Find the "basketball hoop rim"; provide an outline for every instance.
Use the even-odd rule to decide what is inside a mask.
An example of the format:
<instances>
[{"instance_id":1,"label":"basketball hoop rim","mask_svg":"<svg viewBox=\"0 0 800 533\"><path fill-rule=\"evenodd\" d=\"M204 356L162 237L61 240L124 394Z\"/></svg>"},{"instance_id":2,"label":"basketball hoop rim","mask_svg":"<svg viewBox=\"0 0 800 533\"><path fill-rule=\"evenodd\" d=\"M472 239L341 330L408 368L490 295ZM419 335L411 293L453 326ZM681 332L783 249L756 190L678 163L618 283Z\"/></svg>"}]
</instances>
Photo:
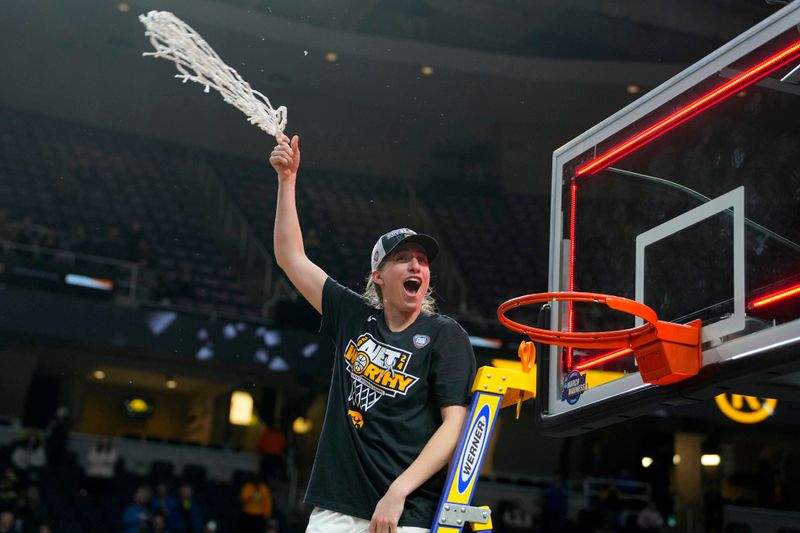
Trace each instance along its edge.
<instances>
[{"instance_id":1,"label":"basketball hoop rim","mask_svg":"<svg viewBox=\"0 0 800 533\"><path fill-rule=\"evenodd\" d=\"M647 305L622 297L598 293L576 292L549 292L525 295L508 300L499 306L497 312L498 320L507 328L527 335L532 341L573 348L594 349L615 348L629 346L632 339L655 331L658 320L656 312ZM519 323L506 317L506 313L512 309L552 301L567 301L604 304L612 309L633 315L644 320L645 324L633 328L603 332L568 332L548 330Z\"/></svg>"}]
</instances>

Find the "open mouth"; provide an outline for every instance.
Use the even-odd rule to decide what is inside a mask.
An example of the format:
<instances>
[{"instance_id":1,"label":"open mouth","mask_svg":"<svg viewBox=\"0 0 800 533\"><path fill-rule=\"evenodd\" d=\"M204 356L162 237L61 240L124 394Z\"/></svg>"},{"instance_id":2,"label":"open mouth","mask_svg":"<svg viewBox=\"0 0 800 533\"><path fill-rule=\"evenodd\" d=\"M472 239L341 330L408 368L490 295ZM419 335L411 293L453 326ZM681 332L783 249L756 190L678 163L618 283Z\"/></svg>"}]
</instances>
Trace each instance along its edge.
<instances>
[{"instance_id":1,"label":"open mouth","mask_svg":"<svg viewBox=\"0 0 800 533\"><path fill-rule=\"evenodd\" d=\"M407 294L414 296L419 292L421 285L421 281L417 279L412 278L407 280L402 284Z\"/></svg>"}]
</instances>

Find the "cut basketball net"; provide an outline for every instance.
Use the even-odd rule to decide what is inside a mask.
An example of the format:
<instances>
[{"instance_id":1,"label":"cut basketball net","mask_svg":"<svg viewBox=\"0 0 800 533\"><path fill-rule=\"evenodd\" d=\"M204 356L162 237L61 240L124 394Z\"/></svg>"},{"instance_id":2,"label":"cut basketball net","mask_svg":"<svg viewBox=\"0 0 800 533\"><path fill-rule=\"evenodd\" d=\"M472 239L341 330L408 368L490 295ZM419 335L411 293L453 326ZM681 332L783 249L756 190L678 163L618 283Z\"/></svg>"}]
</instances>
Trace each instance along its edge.
<instances>
[{"instance_id":1,"label":"cut basketball net","mask_svg":"<svg viewBox=\"0 0 800 533\"><path fill-rule=\"evenodd\" d=\"M643 382L666 386L697 374L702 364L701 339L701 320L695 320L685 325L659 320L653 309L641 303L621 297L593 293L573 292L554 292L528 295L506 301L497 310L498 319L505 327L528 335L532 341L567 347L589 349L608 349L629 348L633 351ZM637 316L645 321L643 325L630 329L602 332L570 332L546 330L519 323L506 317L506 313L514 308L553 301L568 301L604 304L612 309Z\"/></svg>"},{"instance_id":2,"label":"cut basketball net","mask_svg":"<svg viewBox=\"0 0 800 533\"><path fill-rule=\"evenodd\" d=\"M172 13L163 11L151 11L145 15L140 15L139 19L146 27L145 35L149 37L156 52L147 52L142 55L168 59L174 62L179 73L175 77L185 82L190 80L204 85L206 94L212 87L221 94L224 100L244 113L251 123L278 139L285 128L287 120L287 109L283 106L274 109L266 96L255 90L232 68L225 64L217 54L199 34Z\"/></svg>"}]
</instances>

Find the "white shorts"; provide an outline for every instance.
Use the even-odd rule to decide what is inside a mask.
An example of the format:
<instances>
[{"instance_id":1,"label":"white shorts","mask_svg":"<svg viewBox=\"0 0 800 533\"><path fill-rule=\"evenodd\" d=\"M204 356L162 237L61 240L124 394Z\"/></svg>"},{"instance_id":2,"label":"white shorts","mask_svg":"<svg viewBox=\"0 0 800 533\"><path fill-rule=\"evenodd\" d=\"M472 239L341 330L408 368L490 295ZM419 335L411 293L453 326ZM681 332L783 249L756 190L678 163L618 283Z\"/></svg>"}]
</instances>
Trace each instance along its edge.
<instances>
[{"instance_id":1,"label":"white shorts","mask_svg":"<svg viewBox=\"0 0 800 533\"><path fill-rule=\"evenodd\" d=\"M370 521L321 508L315 507L312 512L306 531L306 533L368 533ZM430 530L426 528L412 527L406 526L397 528L397 533L429 533Z\"/></svg>"}]
</instances>

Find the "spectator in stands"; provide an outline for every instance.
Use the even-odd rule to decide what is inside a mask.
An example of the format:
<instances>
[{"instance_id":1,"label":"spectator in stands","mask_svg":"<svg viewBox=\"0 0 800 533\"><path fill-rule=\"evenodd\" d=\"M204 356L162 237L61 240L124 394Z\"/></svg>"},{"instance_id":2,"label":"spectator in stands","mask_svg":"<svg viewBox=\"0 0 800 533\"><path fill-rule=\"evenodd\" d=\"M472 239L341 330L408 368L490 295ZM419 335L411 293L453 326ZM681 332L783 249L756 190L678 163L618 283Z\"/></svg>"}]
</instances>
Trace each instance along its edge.
<instances>
[{"instance_id":1,"label":"spectator in stands","mask_svg":"<svg viewBox=\"0 0 800 533\"><path fill-rule=\"evenodd\" d=\"M137 243L135 258L136 256L136 261L140 269L154 268L156 264L156 256L155 251L149 240L143 238Z\"/></svg>"},{"instance_id":2,"label":"spectator in stands","mask_svg":"<svg viewBox=\"0 0 800 533\"><path fill-rule=\"evenodd\" d=\"M152 526L150 530L151 533L170 533L170 531L167 527L167 523L166 519L164 515L156 511L152 518Z\"/></svg>"},{"instance_id":3,"label":"spectator in stands","mask_svg":"<svg viewBox=\"0 0 800 533\"><path fill-rule=\"evenodd\" d=\"M140 222L138 220L134 219L130 224L125 234L124 242L126 250L125 257L128 261L138 262L140 255L141 244L143 240L143 233Z\"/></svg>"},{"instance_id":4,"label":"spectator in stands","mask_svg":"<svg viewBox=\"0 0 800 533\"><path fill-rule=\"evenodd\" d=\"M164 271L161 271L156 274L157 277L156 282L155 296L154 300L162 304L167 305L172 304L174 299L176 290L177 276L168 273Z\"/></svg>"},{"instance_id":5,"label":"spectator in stands","mask_svg":"<svg viewBox=\"0 0 800 533\"><path fill-rule=\"evenodd\" d=\"M57 234L55 230L51 228L45 228L43 234L41 241L41 246L45 248L52 249L59 249L60 245Z\"/></svg>"},{"instance_id":6,"label":"spectator in stands","mask_svg":"<svg viewBox=\"0 0 800 533\"><path fill-rule=\"evenodd\" d=\"M156 266L156 261L153 249L150 244L146 239L142 239L139 243L137 255L138 257L138 279L139 297L145 300L158 300L160 291L159 286L159 275Z\"/></svg>"},{"instance_id":7,"label":"spectator in stands","mask_svg":"<svg viewBox=\"0 0 800 533\"><path fill-rule=\"evenodd\" d=\"M176 533L199 533L203 527L202 515L199 506L193 499L193 490L191 486L184 484L179 489L179 496L176 504L167 518L167 524L170 530Z\"/></svg>"},{"instance_id":8,"label":"spectator in stands","mask_svg":"<svg viewBox=\"0 0 800 533\"><path fill-rule=\"evenodd\" d=\"M640 531L644 533L655 533L660 531L664 521L662 516L653 502L648 502L646 506L640 510L637 516L636 523Z\"/></svg>"},{"instance_id":9,"label":"spectator in stands","mask_svg":"<svg viewBox=\"0 0 800 533\"><path fill-rule=\"evenodd\" d=\"M158 281L158 301L165 304L170 304L183 303L179 300L191 300L195 299L196 291L192 273L192 265L189 263L182 263L179 275L161 275Z\"/></svg>"},{"instance_id":10,"label":"spectator in stands","mask_svg":"<svg viewBox=\"0 0 800 533\"><path fill-rule=\"evenodd\" d=\"M28 487L25 497L19 508L18 518L21 523L21 533L41 533L43 528L49 529L49 515L45 506L43 505L38 488L34 487Z\"/></svg>"},{"instance_id":11,"label":"spectator in stands","mask_svg":"<svg viewBox=\"0 0 800 533\"><path fill-rule=\"evenodd\" d=\"M99 439L95 445L90 449L87 455L85 472L86 482L86 489L93 495L103 495L109 488L112 480L114 476L115 468L118 458L118 454L109 435Z\"/></svg>"},{"instance_id":12,"label":"spectator in stands","mask_svg":"<svg viewBox=\"0 0 800 533\"><path fill-rule=\"evenodd\" d=\"M0 533L17 533L16 518L14 513L10 511L2 511L0 514Z\"/></svg>"},{"instance_id":13,"label":"spectator in stands","mask_svg":"<svg viewBox=\"0 0 800 533\"><path fill-rule=\"evenodd\" d=\"M240 494L240 499L242 506L242 512L240 522L240 533L263 533L266 527L267 519L271 517L273 504L271 491L269 487L259 479L258 475L254 475L252 479L246 482L242 487Z\"/></svg>"},{"instance_id":14,"label":"spectator in stands","mask_svg":"<svg viewBox=\"0 0 800 533\"><path fill-rule=\"evenodd\" d=\"M94 248L93 253L100 256L124 260L128 259L127 254L127 246L120 237L119 228L112 226L107 229L107 233L106 237L97 243Z\"/></svg>"},{"instance_id":15,"label":"spectator in stands","mask_svg":"<svg viewBox=\"0 0 800 533\"><path fill-rule=\"evenodd\" d=\"M381 235L370 256L371 269L366 294L362 297L333 280L306 255L295 203L295 186L300 159L299 138L282 135L269 160L279 176L274 237L276 261L299 291L322 316L321 331L336 340L336 354L326 416L305 501L315 506L306 533L333 533L370 528L385 531L406 527L429 528L443 487L444 468L453 454L465 419L475 370L475 358L466 332L453 320L435 313L430 290L430 262L439 250L435 239L404 228ZM368 383L359 375L368 365L379 366L380 375L401 376L414 382L414 387L389 394ZM373 346L374 361L367 353L346 348L357 344Z\"/></svg>"},{"instance_id":16,"label":"spectator in stands","mask_svg":"<svg viewBox=\"0 0 800 533\"><path fill-rule=\"evenodd\" d=\"M615 480L611 480L608 485L600 494L599 500L601 508L604 512L607 525L612 529L616 529L619 525L620 521L620 515L623 505L622 496L617 487Z\"/></svg>"},{"instance_id":17,"label":"spectator in stands","mask_svg":"<svg viewBox=\"0 0 800 533\"><path fill-rule=\"evenodd\" d=\"M48 461L51 466L56 467L60 466L66 453L66 450L69 437L71 422L69 411L66 406L60 406L57 409L54 417L48 425L46 447Z\"/></svg>"},{"instance_id":18,"label":"spectator in stands","mask_svg":"<svg viewBox=\"0 0 800 533\"><path fill-rule=\"evenodd\" d=\"M775 508L781 508L785 506L786 500L784 489L785 484L782 477L778 471L773 473L774 486L773 484L773 497L772 506Z\"/></svg>"},{"instance_id":19,"label":"spectator in stands","mask_svg":"<svg viewBox=\"0 0 800 533\"><path fill-rule=\"evenodd\" d=\"M62 249L75 253L89 253L90 249L89 241L87 235L84 225L79 223L72 226L68 233L63 240L61 244Z\"/></svg>"},{"instance_id":20,"label":"spectator in stands","mask_svg":"<svg viewBox=\"0 0 800 533\"><path fill-rule=\"evenodd\" d=\"M193 266L189 263L184 263L181 267L180 275L176 278L175 292L174 296L178 298L190 299L194 299L196 295L195 290L195 286L193 278Z\"/></svg>"},{"instance_id":21,"label":"spectator in stands","mask_svg":"<svg viewBox=\"0 0 800 533\"><path fill-rule=\"evenodd\" d=\"M566 528L566 520L568 508L568 496L563 486L560 474L556 473L553 477L551 484L544 493L543 498L543 510L542 514L543 528L543 532L551 532L558 533L562 531Z\"/></svg>"},{"instance_id":22,"label":"spectator in stands","mask_svg":"<svg viewBox=\"0 0 800 533\"><path fill-rule=\"evenodd\" d=\"M18 476L13 467L9 467L4 468L2 478L0 478L0 512L10 511L15 512L18 506L22 491L22 487Z\"/></svg>"},{"instance_id":23,"label":"spectator in stands","mask_svg":"<svg viewBox=\"0 0 800 533\"><path fill-rule=\"evenodd\" d=\"M32 219L30 216L26 216L21 224L18 228L17 237L17 241L22 244L32 245L36 245L40 244L43 234L43 228L34 224Z\"/></svg>"},{"instance_id":24,"label":"spectator in stands","mask_svg":"<svg viewBox=\"0 0 800 533\"><path fill-rule=\"evenodd\" d=\"M55 181L55 189L56 197L62 202L79 205L85 201L83 191L79 182L73 174L75 165L71 161L65 164L64 172ZM71 157L71 154L66 156Z\"/></svg>"},{"instance_id":25,"label":"spectator in stands","mask_svg":"<svg viewBox=\"0 0 800 533\"><path fill-rule=\"evenodd\" d=\"M148 531L151 525L152 513L147 504L150 498L150 488L142 486L138 488L134 493L132 502L124 509L122 517L122 533L142 533Z\"/></svg>"},{"instance_id":26,"label":"spectator in stands","mask_svg":"<svg viewBox=\"0 0 800 533\"><path fill-rule=\"evenodd\" d=\"M42 439L38 430L31 429L25 432L15 446L11 455L12 464L26 481L35 483L40 479L41 471L46 465L46 457L45 450L42 444Z\"/></svg>"},{"instance_id":27,"label":"spectator in stands","mask_svg":"<svg viewBox=\"0 0 800 533\"><path fill-rule=\"evenodd\" d=\"M161 482L157 484L154 496L151 503L151 507L155 513L160 513L165 517L169 517L176 505L176 499L169 495L169 489L166 483Z\"/></svg>"},{"instance_id":28,"label":"spectator in stands","mask_svg":"<svg viewBox=\"0 0 800 533\"><path fill-rule=\"evenodd\" d=\"M524 506L521 500L517 499L511 504L506 506L501 516L499 521L502 526L503 531L510 533L520 533L530 531L533 520L530 512Z\"/></svg>"},{"instance_id":29,"label":"spectator in stands","mask_svg":"<svg viewBox=\"0 0 800 533\"><path fill-rule=\"evenodd\" d=\"M0 241L15 241L17 238L17 230L15 226L9 218L6 210L2 209L0 212Z\"/></svg>"},{"instance_id":30,"label":"spectator in stands","mask_svg":"<svg viewBox=\"0 0 800 533\"><path fill-rule=\"evenodd\" d=\"M259 438L258 448L261 462L260 469L261 478L266 480L272 477L283 478L283 474L284 459L283 455L287 447L287 440L285 434L276 427L264 426Z\"/></svg>"}]
</instances>

